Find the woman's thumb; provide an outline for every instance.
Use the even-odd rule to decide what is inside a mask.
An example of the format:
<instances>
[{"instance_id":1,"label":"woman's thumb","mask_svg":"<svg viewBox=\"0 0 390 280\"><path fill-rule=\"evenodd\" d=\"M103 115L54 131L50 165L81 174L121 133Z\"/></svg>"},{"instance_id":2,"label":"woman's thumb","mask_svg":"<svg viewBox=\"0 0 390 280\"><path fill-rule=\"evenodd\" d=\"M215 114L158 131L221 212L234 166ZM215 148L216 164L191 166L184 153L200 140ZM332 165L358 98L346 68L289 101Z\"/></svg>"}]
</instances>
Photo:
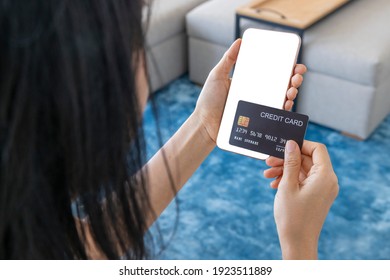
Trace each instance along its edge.
<instances>
[{"instance_id":1,"label":"woman's thumb","mask_svg":"<svg viewBox=\"0 0 390 280\"><path fill-rule=\"evenodd\" d=\"M214 72L218 75L223 78L228 77L233 67L236 62L240 48L241 44L241 39L237 39L232 45L225 53L223 57L214 69Z\"/></svg>"},{"instance_id":2,"label":"woman's thumb","mask_svg":"<svg viewBox=\"0 0 390 280\"><path fill-rule=\"evenodd\" d=\"M283 175L282 179L280 183L280 186L298 186L299 180L299 176L301 165L301 152L298 145L295 141L291 140L287 142L285 149L285 155L284 164Z\"/></svg>"}]
</instances>

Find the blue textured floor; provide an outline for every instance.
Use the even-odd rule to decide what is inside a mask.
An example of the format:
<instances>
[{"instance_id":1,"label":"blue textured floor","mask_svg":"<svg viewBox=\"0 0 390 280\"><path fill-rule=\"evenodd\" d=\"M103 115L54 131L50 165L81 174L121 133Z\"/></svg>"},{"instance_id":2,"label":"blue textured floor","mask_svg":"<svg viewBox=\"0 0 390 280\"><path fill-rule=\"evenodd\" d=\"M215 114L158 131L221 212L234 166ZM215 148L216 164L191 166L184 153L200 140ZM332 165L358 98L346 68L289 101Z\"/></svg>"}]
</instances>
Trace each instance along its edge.
<instances>
[{"instance_id":1,"label":"blue textured floor","mask_svg":"<svg viewBox=\"0 0 390 280\"><path fill-rule=\"evenodd\" d=\"M164 259L280 259L281 255L273 215L273 207L274 191L269 188L269 181L263 178L262 173L266 166L264 162L222 151L216 148L178 195L180 209L178 226L172 240L164 251L155 258ZM314 124L309 125L306 139L321 142L327 145L337 174L339 178L340 190L339 196L333 206L322 231L319 247L319 258L324 259L390 259L390 115L367 141L359 142L341 135L337 132ZM182 77L157 94L156 99L160 115L159 125L164 141L170 137L185 120L194 108L200 89L188 81L187 77ZM147 136L149 156L159 148L156 138L156 124L149 107L145 114L145 131ZM169 240L174 228L176 215L175 205L171 204L158 221L163 237Z\"/></svg>"}]
</instances>

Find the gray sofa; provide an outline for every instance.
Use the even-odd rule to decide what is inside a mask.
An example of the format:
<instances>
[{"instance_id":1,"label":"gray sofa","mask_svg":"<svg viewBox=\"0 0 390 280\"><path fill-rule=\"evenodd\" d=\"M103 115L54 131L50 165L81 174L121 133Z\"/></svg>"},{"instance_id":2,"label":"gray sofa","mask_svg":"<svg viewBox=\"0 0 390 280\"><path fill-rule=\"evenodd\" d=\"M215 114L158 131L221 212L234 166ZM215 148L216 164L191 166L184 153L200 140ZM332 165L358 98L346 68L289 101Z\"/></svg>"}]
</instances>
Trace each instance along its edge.
<instances>
[{"instance_id":1,"label":"gray sofa","mask_svg":"<svg viewBox=\"0 0 390 280\"><path fill-rule=\"evenodd\" d=\"M151 90L155 91L159 89L175 79L184 73L188 71L187 38L185 19L186 14L195 7L207 0L151 0L151 16L149 20L149 24L146 38L148 51L147 52L147 63L151 81Z\"/></svg>"},{"instance_id":2,"label":"gray sofa","mask_svg":"<svg viewBox=\"0 0 390 280\"><path fill-rule=\"evenodd\" d=\"M390 30L387 25L390 12L390 2L386 0L355 0L316 25L305 31L303 42L303 62L307 65L309 70L305 77L305 81L300 91L297 109L302 113L308 114L313 122L330 127L361 139L366 139L390 112ZM187 14L187 29L189 40L189 71L190 79L196 83L200 84L204 83L208 73L217 62L234 39L235 8L248 2L248 0L213 0L200 5ZM269 28L262 25L257 25L247 21L242 21L242 30L249 27Z\"/></svg>"}]
</instances>

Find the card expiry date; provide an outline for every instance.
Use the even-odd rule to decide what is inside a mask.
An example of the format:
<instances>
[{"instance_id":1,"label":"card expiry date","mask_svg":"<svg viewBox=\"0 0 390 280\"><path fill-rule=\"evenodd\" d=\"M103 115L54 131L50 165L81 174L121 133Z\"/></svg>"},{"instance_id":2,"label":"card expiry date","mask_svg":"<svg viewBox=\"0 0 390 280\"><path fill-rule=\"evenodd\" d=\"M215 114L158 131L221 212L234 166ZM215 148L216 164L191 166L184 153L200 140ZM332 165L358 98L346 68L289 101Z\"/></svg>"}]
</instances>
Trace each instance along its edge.
<instances>
[{"instance_id":1,"label":"card expiry date","mask_svg":"<svg viewBox=\"0 0 390 280\"><path fill-rule=\"evenodd\" d=\"M302 149L302 147L309 119L308 116L248 102L244 101L239 101L231 134L229 141L230 144L238 147L284 159L284 154L285 146L288 140L295 140Z\"/></svg>"}]
</instances>

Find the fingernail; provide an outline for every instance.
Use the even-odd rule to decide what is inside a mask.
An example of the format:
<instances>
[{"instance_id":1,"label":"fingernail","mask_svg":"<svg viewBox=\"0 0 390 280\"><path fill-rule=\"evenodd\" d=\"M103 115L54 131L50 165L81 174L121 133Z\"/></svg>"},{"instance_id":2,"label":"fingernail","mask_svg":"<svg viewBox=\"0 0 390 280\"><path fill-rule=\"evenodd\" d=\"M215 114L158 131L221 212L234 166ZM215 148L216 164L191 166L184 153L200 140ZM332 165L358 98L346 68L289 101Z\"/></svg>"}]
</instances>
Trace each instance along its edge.
<instances>
[{"instance_id":1,"label":"fingernail","mask_svg":"<svg viewBox=\"0 0 390 280\"><path fill-rule=\"evenodd\" d=\"M287 154L295 152L296 148L297 148L297 144L294 141L290 140L289 140L286 145L285 149Z\"/></svg>"}]
</instances>

